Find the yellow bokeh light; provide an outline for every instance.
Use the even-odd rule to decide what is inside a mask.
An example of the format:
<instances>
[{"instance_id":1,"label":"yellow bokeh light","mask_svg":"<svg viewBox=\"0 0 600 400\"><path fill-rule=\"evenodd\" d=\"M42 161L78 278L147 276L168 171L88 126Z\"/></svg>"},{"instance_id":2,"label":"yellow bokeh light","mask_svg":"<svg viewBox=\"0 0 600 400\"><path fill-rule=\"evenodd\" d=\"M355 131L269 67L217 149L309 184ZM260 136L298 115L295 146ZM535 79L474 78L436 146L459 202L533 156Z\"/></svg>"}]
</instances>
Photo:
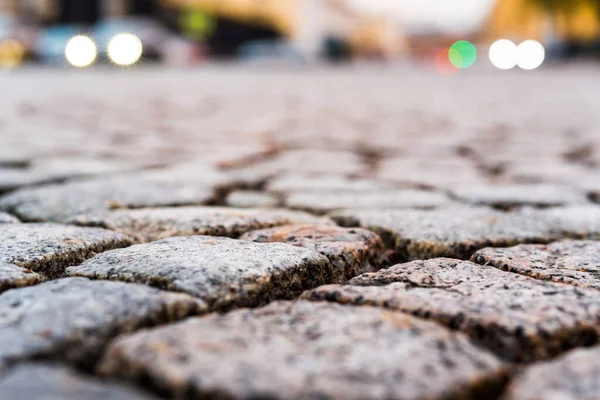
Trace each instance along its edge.
<instances>
[{"instance_id":1,"label":"yellow bokeh light","mask_svg":"<svg viewBox=\"0 0 600 400\"><path fill-rule=\"evenodd\" d=\"M15 40L11 39L7 39L0 41L0 68L12 68L17 66L22 63L25 56L25 49L23 45L19 42Z\"/></svg>"},{"instance_id":2,"label":"yellow bokeh light","mask_svg":"<svg viewBox=\"0 0 600 400\"><path fill-rule=\"evenodd\" d=\"M69 40L65 48L65 56L70 65L80 68L89 66L96 60L97 54L97 48L94 42L89 37L82 35L77 35Z\"/></svg>"},{"instance_id":3,"label":"yellow bokeh light","mask_svg":"<svg viewBox=\"0 0 600 400\"><path fill-rule=\"evenodd\" d=\"M136 35L128 33L121 33L112 38L108 46L108 57L116 64L122 66L129 66L138 62L142 55L143 51L143 45L141 40Z\"/></svg>"}]
</instances>

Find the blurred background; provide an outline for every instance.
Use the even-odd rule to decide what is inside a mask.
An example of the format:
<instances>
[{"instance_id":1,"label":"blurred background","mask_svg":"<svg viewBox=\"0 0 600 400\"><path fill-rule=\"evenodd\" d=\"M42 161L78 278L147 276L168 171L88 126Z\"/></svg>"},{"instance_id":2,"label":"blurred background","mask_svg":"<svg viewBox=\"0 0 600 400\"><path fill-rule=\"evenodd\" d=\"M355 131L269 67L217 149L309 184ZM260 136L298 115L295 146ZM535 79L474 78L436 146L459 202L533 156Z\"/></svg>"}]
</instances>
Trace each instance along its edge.
<instances>
[{"instance_id":1,"label":"blurred background","mask_svg":"<svg viewBox=\"0 0 600 400\"><path fill-rule=\"evenodd\" d=\"M540 59L561 61L585 58L597 58L600 54L600 0L455 0L451 1L419 0L0 0L0 66L11 68L30 63L48 65L85 67L106 62L127 67L139 62L175 65L191 65L222 59L251 63L276 63L304 65L316 62L347 62L357 60L397 61L412 60L431 64L442 71L470 67L475 61L474 48L479 56L477 62L489 62L503 69L510 69L519 63L516 45L529 40L523 50L535 59L522 62L537 67ZM490 46L500 39L506 40L488 55ZM538 43L545 49L541 57Z\"/></svg>"}]
</instances>

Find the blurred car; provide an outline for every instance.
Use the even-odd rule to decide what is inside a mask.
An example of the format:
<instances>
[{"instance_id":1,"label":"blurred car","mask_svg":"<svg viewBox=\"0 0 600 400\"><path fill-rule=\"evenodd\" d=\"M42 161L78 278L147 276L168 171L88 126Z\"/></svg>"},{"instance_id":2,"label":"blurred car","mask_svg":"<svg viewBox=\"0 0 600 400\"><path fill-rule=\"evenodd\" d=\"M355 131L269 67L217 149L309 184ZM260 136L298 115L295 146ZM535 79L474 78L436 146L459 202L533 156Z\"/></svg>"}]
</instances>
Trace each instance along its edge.
<instances>
[{"instance_id":1,"label":"blurred car","mask_svg":"<svg viewBox=\"0 0 600 400\"><path fill-rule=\"evenodd\" d=\"M35 53L39 60L45 63L56 65L66 65L65 54L65 49L68 42L74 36L84 33L85 31L82 26L74 25L57 25L41 31L36 41L34 48Z\"/></svg>"},{"instance_id":2,"label":"blurred car","mask_svg":"<svg viewBox=\"0 0 600 400\"><path fill-rule=\"evenodd\" d=\"M250 64L294 65L305 65L308 61L294 46L287 42L278 40L261 40L249 42L241 46L238 52L241 61Z\"/></svg>"},{"instance_id":3,"label":"blurred car","mask_svg":"<svg viewBox=\"0 0 600 400\"><path fill-rule=\"evenodd\" d=\"M142 41L143 47L143 59L162 59L163 53L164 45L173 35L167 31L164 27L155 21L149 18L139 17L130 17L132 18L114 19L106 20L99 23L92 28L90 35L97 45L99 57L106 59L108 46L112 38L121 33L127 33L135 35Z\"/></svg>"}]
</instances>

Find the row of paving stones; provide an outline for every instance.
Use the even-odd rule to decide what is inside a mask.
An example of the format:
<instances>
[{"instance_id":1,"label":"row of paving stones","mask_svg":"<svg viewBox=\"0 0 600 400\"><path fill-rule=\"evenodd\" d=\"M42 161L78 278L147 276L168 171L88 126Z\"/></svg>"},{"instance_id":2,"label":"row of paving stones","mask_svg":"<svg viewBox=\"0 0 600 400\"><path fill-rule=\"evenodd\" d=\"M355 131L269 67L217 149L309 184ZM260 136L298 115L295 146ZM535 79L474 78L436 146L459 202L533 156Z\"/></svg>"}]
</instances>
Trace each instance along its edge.
<instances>
[{"instance_id":1,"label":"row of paving stones","mask_svg":"<svg viewBox=\"0 0 600 400\"><path fill-rule=\"evenodd\" d=\"M333 281L342 283L352 276L375 267L381 255L381 241L372 233L358 229L344 229L325 224L318 227L307 225L283 227L248 233L242 237L244 241L221 238L196 236L185 238L177 237L117 250L105 252L110 246L121 247L131 244L130 239L121 234L100 229L31 224L6 224L3 234L17 227L34 227L28 235L23 236L23 229L9 238L6 254L14 254L14 249L29 243L30 249L12 256L9 261L27 266L40 265L39 271L46 269L50 258L57 254L57 267L49 269L51 278L55 270L64 269L65 262L77 264L94 252L103 252L81 265L69 268L68 274L146 283L162 288L191 293L197 297L184 299L194 302L193 311L183 312L168 320L179 319L186 315L231 308L241 305L261 305L273 299L296 297L302 290ZM465 332L476 344L483 345L502 358L512 361L526 361L550 357L572 347L597 342L597 301L591 297L590 291L530 280L492 268L477 267L469 263L442 259L438 265L421 266L411 273L406 265L385 270L374 276L359 277L340 287L349 292L351 300L346 300L339 290L324 287L304 295L308 299L376 305L412 313L429 318ZM121 315L102 320L101 327L111 333L97 340L98 348L82 349L77 341L65 345L64 337L82 339L78 326L70 327L66 333L35 330L37 314L30 314L30 321L17 312L5 318L15 336L26 337L18 329L14 330L14 321L23 321L25 331L34 333L35 340L6 342L10 350L3 362L9 365L19 360L60 357L77 363L97 359L97 355L110 339L119 332L128 332L139 327L163 322L158 318L147 322L147 316L138 317L144 321L129 322L133 328L123 328ZM362 388L356 388L357 398L372 397L398 397L395 393L416 393L413 398L432 397L464 397L466 393L496 392L506 376L506 366L497 358L498 366L487 377L473 376L475 384L457 382L458 376L454 371L446 377L451 383L443 387L431 387L411 376L406 383L395 386L377 370L374 376L368 375ZM240 391L230 384L219 387L218 381L227 377L215 376L215 386L190 383L196 375L192 366L183 388L174 384L181 385L181 374L173 382L171 374L176 367L172 366L156 376L134 364L131 368L132 380L147 379L149 375L159 391L179 394L183 390L196 395L215 395L227 393L236 397L259 394L276 396L282 389L263 382L259 372L250 382L241 378ZM94 282L78 279L63 279L31 288L8 291L6 295L29 290L33 292L43 290L50 285L63 285L56 290L67 295L66 303L56 305L60 311L80 305L84 310L99 308L76 295L78 290L99 298L108 297L118 300L119 294L95 292L93 288L84 285L110 284L110 282ZM594 258L586 259L579 250L588 247L587 255L593 256L594 242L568 242L563 245L563 258L576 258L570 261L559 260L553 265L552 280L568 280L556 278L575 269L579 262L592 272L594 268ZM346 393L343 389L358 371L351 367L346 378L323 380L319 385L298 389L297 396L316 396L320 393L342 398ZM300 357L300 366L322 364L319 376L335 375L326 368L336 364L327 358L317 361ZM482 259L488 249L479 253L473 259L479 262L491 263L512 251L517 255L523 251L509 249ZM254 244L246 240L265 242L286 242L318 251L317 253L280 244ZM100 324L94 325L93 318L87 318L82 314L80 320L90 332L99 329ZM354 299L352 292L356 287L373 289L373 296L357 295ZM308 375L297 377L299 382L315 382L320 380L311 374L316 370L309 368ZM39 232L42 227L50 229L48 242L40 242ZM339 348L332 347L331 351L324 345L318 349L327 355L342 352ZM301 327L303 338L324 335L307 328L307 333ZM62 228L74 229L61 238L51 235ZM518 264L502 268L530 274ZM49 315L46 325L55 320L60 330L60 315ZM264 327L258 322L257 329L271 331L272 322L266 322ZM397 350L402 354L414 344L403 345L400 341ZM109 367L102 367L106 374L122 376L122 372L116 373ZM275 383L287 385L291 383L285 374ZM210 273L215 264L223 272L211 277ZM549 306L548 298L561 304L558 310ZM38 303L48 302L48 295L42 291ZM130 291L132 286L152 290L144 286L124 284L124 290ZM72 348L74 355L64 356L64 347ZM594 229L582 229L577 235L588 235ZM9 298L9 303L18 308L21 301ZM35 304L31 309L47 313L42 306ZM50 339L45 348L37 336ZM349 268L356 261L363 271ZM339 310L332 310L330 319L334 321ZM401 369L396 371L394 376L409 373ZM588 287L592 276L580 284ZM285 319L295 312L285 309ZM545 256L554 260L561 257L555 254ZM352 261L344 263L343 258L352 255ZM73 293L66 289L84 286ZM361 352L355 359L361 362L364 358ZM156 368L161 369L164 364L161 359ZM436 353L429 355L434 359L442 355ZM277 333L274 340L285 340ZM344 266L336 268L336 262L342 262ZM351 308L350 314L363 308ZM116 235L122 242L113 242ZM246 366L246 357L239 361ZM183 351L195 352L197 347ZM569 231L562 225L560 232ZM404 306L395 308L396 301ZM101 250L94 246L108 246ZM444 270L449 271L444 281ZM378 354L373 361L380 362ZM207 356L199 353L200 360ZM414 282L424 282L421 287ZM308 307L308 314L315 312ZM283 260L288 263L282 269ZM543 269L544 262L536 270ZM421 295L417 289L425 289ZM311 320L309 326L318 322ZM262 349L262 344L253 345ZM240 330L232 326L231 331ZM55 247L57 242L64 246ZM251 271L246 275L238 273ZM482 274L477 280L476 273ZM248 230L256 228L253 224ZM138 307L134 301L132 307Z\"/></svg>"},{"instance_id":2,"label":"row of paving stones","mask_svg":"<svg viewBox=\"0 0 600 400\"><path fill-rule=\"evenodd\" d=\"M451 189L435 190L411 187L405 184L369 178L355 179L342 174L318 175L292 173L285 169L263 167L256 169L238 169L223 171L204 164L187 163L175 165L161 169L147 170L134 173L115 173L111 175L32 187L26 187L0 197L0 210L12 213L24 221L45 222L65 222L80 215L110 209L192 205L225 204L236 207L283 207L325 214L333 211L351 209L403 209L412 208L429 209L443 207L454 204L483 205L505 210L527 206L548 207L589 204L586 192L569 186L554 184L502 184L458 185ZM256 192L240 192L235 189L260 188L266 181L265 190Z\"/></svg>"},{"instance_id":3,"label":"row of paving stones","mask_svg":"<svg viewBox=\"0 0 600 400\"><path fill-rule=\"evenodd\" d=\"M112 343L99 368L100 374L152 386L160 393L175 397L290 398L490 398L498 395L513 367L506 361L544 359L574 346L594 344L599 338L600 298L595 291L540 281L463 261L439 259L409 263L355 278L346 285L326 286L304 294L305 301L273 304L263 309L235 311L223 316L214 315L123 337ZM208 311L205 303L185 295L162 292L141 285L67 278L28 288L9 291L0 296L3 345L1 365L7 368L18 361L58 358L91 368L114 335ZM585 383L596 378L595 369L577 363L578 358L595 365L594 350L530 368L512 385L509 398L533 398L540 374L553 382L546 390L597 393ZM404 312L435 320L437 324L407 316ZM36 376L25 365L19 374ZM552 375L561 369L571 373L565 377ZM462 333L445 329L442 324Z\"/></svg>"}]
</instances>

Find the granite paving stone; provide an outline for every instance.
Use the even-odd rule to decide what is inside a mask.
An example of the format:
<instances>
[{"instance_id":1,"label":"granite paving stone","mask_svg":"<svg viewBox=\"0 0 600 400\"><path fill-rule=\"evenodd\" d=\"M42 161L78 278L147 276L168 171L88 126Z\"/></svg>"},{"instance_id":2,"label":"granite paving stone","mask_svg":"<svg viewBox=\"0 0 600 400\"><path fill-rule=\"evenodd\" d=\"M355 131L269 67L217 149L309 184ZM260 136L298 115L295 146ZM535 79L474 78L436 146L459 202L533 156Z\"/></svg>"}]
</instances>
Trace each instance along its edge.
<instances>
[{"instance_id":1,"label":"granite paving stone","mask_svg":"<svg viewBox=\"0 0 600 400\"><path fill-rule=\"evenodd\" d=\"M70 369L58 365L44 364L23 364L12 369L0 378L0 391L2 400L151 400L156 398L149 394L142 393L135 389L119 383L104 382L89 376L80 374Z\"/></svg>"},{"instance_id":2,"label":"granite paving stone","mask_svg":"<svg viewBox=\"0 0 600 400\"><path fill-rule=\"evenodd\" d=\"M186 236L199 235L237 237L248 231L283 225L301 223L318 223L334 225L333 221L325 217L316 217L306 213L281 209L241 209L218 207L179 207L175 208L154 208L130 210L120 210L80 216L68 222L78 225L101 227L121 232L130 236L138 241L147 242L175 236Z\"/></svg>"},{"instance_id":3,"label":"granite paving stone","mask_svg":"<svg viewBox=\"0 0 600 400\"><path fill-rule=\"evenodd\" d=\"M303 298L320 301L324 300L347 304L377 306L410 313L423 318L431 319L466 333L477 343L489 349L505 360L525 362L549 358L573 347L589 345L598 342L600 333L600 296L593 290L535 280L524 276L505 272L489 266L483 266L470 262L443 258L397 265L376 273L364 274L351 280L348 285L332 285L321 287L303 294Z\"/></svg>"},{"instance_id":4,"label":"granite paving stone","mask_svg":"<svg viewBox=\"0 0 600 400\"><path fill-rule=\"evenodd\" d=\"M20 222L18 219L6 213L0 212L0 224L9 223L16 223Z\"/></svg>"},{"instance_id":5,"label":"granite paving stone","mask_svg":"<svg viewBox=\"0 0 600 400\"><path fill-rule=\"evenodd\" d=\"M228 314L189 319L184 322L119 338L110 347L99 369L103 374L138 382L143 380L165 395L175 398L286 399L330 398L345 399L448 399L485 398L496 396L506 377L507 367L494 356L470 343L464 335L447 330L439 325L402 314L368 307L353 307L323 303L297 302L276 302L262 309L234 311Z\"/></svg>"},{"instance_id":6,"label":"granite paving stone","mask_svg":"<svg viewBox=\"0 0 600 400\"><path fill-rule=\"evenodd\" d=\"M0 262L15 264L52 278L61 276L66 267L78 264L100 252L131 245L132 241L125 235L108 230L97 228L78 227L56 224L3 224L0 230Z\"/></svg>"},{"instance_id":7,"label":"granite paving stone","mask_svg":"<svg viewBox=\"0 0 600 400\"><path fill-rule=\"evenodd\" d=\"M234 191L227 196L226 203L227 206L237 208L277 208L280 204L280 199L276 196L270 193L255 191Z\"/></svg>"},{"instance_id":8,"label":"granite paving stone","mask_svg":"<svg viewBox=\"0 0 600 400\"><path fill-rule=\"evenodd\" d=\"M480 250L473 255L472 260L477 263L492 266L507 271L517 273L538 279L569 284L596 289L600 289L600 242L594 241L565 240L545 245L520 245L508 248L488 248Z\"/></svg>"},{"instance_id":9,"label":"granite paving stone","mask_svg":"<svg viewBox=\"0 0 600 400\"><path fill-rule=\"evenodd\" d=\"M435 210L345 210L329 214L338 224L348 227L358 226L372 230L379 234L388 244L396 249L399 259L406 261L442 257L469 259L475 251L487 247L508 247L523 243L542 244L566 238L581 239L591 239L600 238L600 206L573 206L544 209L527 208L506 212L480 206L478 207L445 207Z\"/></svg>"},{"instance_id":10,"label":"granite paving stone","mask_svg":"<svg viewBox=\"0 0 600 400\"><path fill-rule=\"evenodd\" d=\"M33 285L45 281L44 277L28 269L17 266L17 265L0 262L0 293L9 289Z\"/></svg>"},{"instance_id":11,"label":"granite paving stone","mask_svg":"<svg viewBox=\"0 0 600 400\"><path fill-rule=\"evenodd\" d=\"M453 189L452 194L459 199L466 202L477 205L486 205L501 209L510 209L524 206L547 207L576 204L582 204L589 203L584 192L575 189L571 187L562 185L540 184L499 184L495 185L463 185Z\"/></svg>"},{"instance_id":12,"label":"granite paving stone","mask_svg":"<svg viewBox=\"0 0 600 400\"><path fill-rule=\"evenodd\" d=\"M504 396L503 400L592 400L600 398L600 347L574 350L554 360L536 364L525 369L522 374L514 379Z\"/></svg>"},{"instance_id":13,"label":"granite paving stone","mask_svg":"<svg viewBox=\"0 0 600 400\"><path fill-rule=\"evenodd\" d=\"M387 243L395 248L401 261L406 261L439 257L467 259L477 250L486 247L510 246L520 243L545 243L552 239L546 223L539 219L498 211L483 207L449 207L436 210L345 210L331 214L332 218L341 225L349 227L358 226L374 231L382 236Z\"/></svg>"},{"instance_id":14,"label":"granite paving stone","mask_svg":"<svg viewBox=\"0 0 600 400\"><path fill-rule=\"evenodd\" d=\"M333 268L333 278L335 283L342 283L360 274L368 272L374 272L387 265L387 255L380 237L376 234L367 230L358 228L342 228L333 226L313 225L289 225L275 228L255 231L244 234L240 239L264 243L280 242L310 249L319 252L327 257Z\"/></svg>"},{"instance_id":15,"label":"granite paving stone","mask_svg":"<svg viewBox=\"0 0 600 400\"><path fill-rule=\"evenodd\" d=\"M220 191L237 183L223 174L209 172L204 175L198 173L201 169L190 170L173 168L167 171L158 171L73 181L60 184L51 184L38 187L21 189L10 193L0 198L0 210L12 213L24 221L39 222L64 222L80 214L111 209L212 204L220 195Z\"/></svg>"},{"instance_id":16,"label":"granite paving stone","mask_svg":"<svg viewBox=\"0 0 600 400\"><path fill-rule=\"evenodd\" d=\"M206 311L206 305L200 301L184 294L169 293L141 285L104 281L92 281L82 278L65 278L36 285L31 287L10 290L0 294L0 370L16 363L34 359L57 359L74 363L85 368L91 368L108 342L120 333L131 332L140 328L166 323Z\"/></svg>"},{"instance_id":17,"label":"granite paving stone","mask_svg":"<svg viewBox=\"0 0 600 400\"><path fill-rule=\"evenodd\" d=\"M442 193L412 189L395 189L397 190L357 191L349 190L292 192L287 195L284 203L286 207L324 214L335 210L346 209L363 209L367 208L378 209L410 208L429 209L448 205L452 203L449 197Z\"/></svg>"},{"instance_id":18,"label":"granite paving stone","mask_svg":"<svg viewBox=\"0 0 600 400\"><path fill-rule=\"evenodd\" d=\"M66 273L72 276L81 276L97 279L119 280L146 284L164 289L189 293L205 301L212 310L226 310L236 307L258 306L275 299L293 299L303 291L332 281L332 267L326 257L314 251L281 243L257 243L220 237L200 236L176 237L102 253L78 266L67 268Z\"/></svg>"}]
</instances>

